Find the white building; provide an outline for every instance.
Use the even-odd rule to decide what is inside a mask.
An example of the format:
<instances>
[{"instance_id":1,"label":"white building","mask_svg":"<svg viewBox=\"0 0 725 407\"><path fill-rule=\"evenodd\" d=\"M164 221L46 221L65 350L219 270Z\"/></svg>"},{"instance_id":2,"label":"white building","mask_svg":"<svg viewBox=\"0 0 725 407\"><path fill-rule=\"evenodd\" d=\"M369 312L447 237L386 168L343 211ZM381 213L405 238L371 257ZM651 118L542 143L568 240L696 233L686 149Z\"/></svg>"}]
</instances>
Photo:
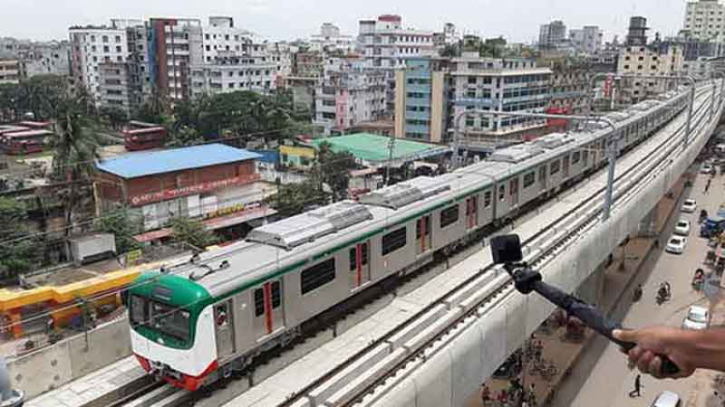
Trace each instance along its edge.
<instances>
[{"instance_id":1,"label":"white building","mask_svg":"<svg viewBox=\"0 0 725 407\"><path fill-rule=\"evenodd\" d=\"M386 111L386 73L381 70L367 67L365 61L345 58L330 58L325 61L324 72L315 92L315 116L314 123L324 135L328 135L332 133L344 133L350 128L362 122L375 121L383 117Z\"/></svg>"},{"instance_id":2,"label":"white building","mask_svg":"<svg viewBox=\"0 0 725 407\"><path fill-rule=\"evenodd\" d=\"M555 20L550 23L541 25L540 27L539 40L539 49L555 49L560 47L563 42L567 39L566 35L567 31L565 24L559 20Z\"/></svg>"},{"instance_id":3,"label":"white building","mask_svg":"<svg viewBox=\"0 0 725 407\"><path fill-rule=\"evenodd\" d=\"M536 60L482 58L476 53L465 53L461 58L451 58L449 72L450 84L453 97L451 101L450 120L463 111L477 109L506 112L528 112L543 113L548 106L551 98L550 85L552 69L536 67ZM468 141L480 141L492 137L508 136L519 139L522 134L546 126L546 121L539 119L504 117L490 118L478 116L472 116L464 120L463 125Z\"/></svg>"},{"instance_id":4,"label":"white building","mask_svg":"<svg viewBox=\"0 0 725 407\"><path fill-rule=\"evenodd\" d=\"M320 28L320 32L309 37L310 50L316 52L338 52L348 54L354 51L356 46L356 42L353 36L341 34L340 29L335 25L331 23L324 23Z\"/></svg>"},{"instance_id":5,"label":"white building","mask_svg":"<svg viewBox=\"0 0 725 407\"><path fill-rule=\"evenodd\" d=\"M0 85L9 84L15 84L19 83L20 77L20 62L15 59L0 59Z\"/></svg>"},{"instance_id":6,"label":"white building","mask_svg":"<svg viewBox=\"0 0 725 407\"><path fill-rule=\"evenodd\" d=\"M578 52L592 55L598 52L602 47L603 37L603 33L598 26L585 26L581 29L571 29L569 32L569 38L572 44Z\"/></svg>"},{"instance_id":7,"label":"white building","mask_svg":"<svg viewBox=\"0 0 725 407\"><path fill-rule=\"evenodd\" d=\"M358 42L367 66L393 69L404 67L407 58L426 56L433 56L436 51L432 31L403 28L401 17L396 15L384 15L375 20L360 20L359 25L359 33Z\"/></svg>"},{"instance_id":8,"label":"white building","mask_svg":"<svg viewBox=\"0 0 725 407\"><path fill-rule=\"evenodd\" d=\"M702 40L707 40L722 41L725 36L725 7L719 0L700 0L687 2L683 24L683 28L691 33L695 37Z\"/></svg>"},{"instance_id":9,"label":"white building","mask_svg":"<svg viewBox=\"0 0 725 407\"><path fill-rule=\"evenodd\" d=\"M140 20L112 20L109 26L70 27L69 32L71 47L71 63L72 77L76 84L84 86L97 101L101 100L100 77L100 69L99 64L104 62L123 63L127 62L129 54L128 41L126 28L135 25L144 25Z\"/></svg>"},{"instance_id":10,"label":"white building","mask_svg":"<svg viewBox=\"0 0 725 407\"><path fill-rule=\"evenodd\" d=\"M617 73L627 75L655 75L659 76L682 73L684 60L681 48L675 46L669 47L666 53L661 53L656 49L645 46L628 46L620 49L618 61ZM643 79L627 79L619 86L620 98L628 102L634 102L645 99L648 95L665 92L667 84L665 80Z\"/></svg>"},{"instance_id":11,"label":"white building","mask_svg":"<svg viewBox=\"0 0 725 407\"><path fill-rule=\"evenodd\" d=\"M438 32L434 33L434 44L436 48L441 49L446 46L450 46L456 44L462 38L460 33L456 29L455 25L452 23L446 23L442 32Z\"/></svg>"}]
</instances>

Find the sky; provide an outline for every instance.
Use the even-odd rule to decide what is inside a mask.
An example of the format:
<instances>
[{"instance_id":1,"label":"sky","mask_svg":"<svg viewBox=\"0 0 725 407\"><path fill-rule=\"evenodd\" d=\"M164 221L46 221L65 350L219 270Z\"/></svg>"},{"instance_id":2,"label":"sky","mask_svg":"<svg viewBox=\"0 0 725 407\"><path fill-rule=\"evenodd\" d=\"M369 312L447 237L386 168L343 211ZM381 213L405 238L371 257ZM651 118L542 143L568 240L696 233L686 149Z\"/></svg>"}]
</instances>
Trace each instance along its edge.
<instances>
[{"instance_id":1,"label":"sky","mask_svg":"<svg viewBox=\"0 0 725 407\"><path fill-rule=\"evenodd\" d=\"M512 42L532 42L538 35L539 25L554 19L562 19L569 29L587 25L598 25L605 31L605 39L609 40L617 33L621 40L626 33L629 16L636 15L645 16L651 29L650 38L658 31L664 36L673 35L681 28L686 0L394 0L127 0L0 0L0 35L39 40L67 39L67 27L72 25L103 24L114 18L187 17L200 18L204 23L210 15L233 16L237 27L245 28L271 40L279 40L304 38L318 31L323 22L334 22L347 34L357 35L358 20L374 18L381 14L400 14L406 27L440 31L446 22L453 22L460 31L491 37L502 35Z\"/></svg>"}]
</instances>

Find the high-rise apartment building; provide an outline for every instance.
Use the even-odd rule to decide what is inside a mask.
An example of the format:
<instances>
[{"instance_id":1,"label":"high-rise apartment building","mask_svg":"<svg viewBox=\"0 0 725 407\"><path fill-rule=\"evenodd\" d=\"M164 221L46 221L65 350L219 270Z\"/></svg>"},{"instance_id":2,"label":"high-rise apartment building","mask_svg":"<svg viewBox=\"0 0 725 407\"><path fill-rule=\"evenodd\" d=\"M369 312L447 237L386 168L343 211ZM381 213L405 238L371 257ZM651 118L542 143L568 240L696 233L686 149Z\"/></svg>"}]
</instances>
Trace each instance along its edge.
<instances>
[{"instance_id":1,"label":"high-rise apartment building","mask_svg":"<svg viewBox=\"0 0 725 407\"><path fill-rule=\"evenodd\" d=\"M132 26L143 25L140 20L111 20L111 25L104 26L70 27L69 32L71 47L71 64L72 78L77 86L84 86L98 103L101 99L101 63L127 63L129 55L127 28Z\"/></svg>"},{"instance_id":2,"label":"high-rise apartment building","mask_svg":"<svg viewBox=\"0 0 725 407\"><path fill-rule=\"evenodd\" d=\"M323 134L342 133L360 123L379 120L386 114L386 73L381 70L368 67L363 60L352 58L329 58L325 63L323 77L319 79L315 95L315 118L313 123Z\"/></svg>"},{"instance_id":3,"label":"high-rise apartment building","mask_svg":"<svg viewBox=\"0 0 725 407\"><path fill-rule=\"evenodd\" d=\"M652 75L665 76L682 74L684 61L682 49L676 46L669 47L666 51L662 52L655 47L643 46L629 46L621 48L618 60L617 74L630 75ZM672 85L672 81L648 79L624 79L619 87L619 99L628 102L635 102L646 99L649 95L666 91L668 85Z\"/></svg>"},{"instance_id":4,"label":"high-rise apartment building","mask_svg":"<svg viewBox=\"0 0 725 407\"><path fill-rule=\"evenodd\" d=\"M359 24L359 33L358 42L367 65L372 67L389 68L404 67L406 59L424 56L433 56L435 52L435 46L432 31L402 28L402 17L395 15L382 15L376 20L361 20Z\"/></svg>"},{"instance_id":5,"label":"high-rise apartment building","mask_svg":"<svg viewBox=\"0 0 725 407\"><path fill-rule=\"evenodd\" d=\"M448 102L447 68L448 60L441 58L416 58L408 60L406 67L396 70L395 129L396 137L439 143L446 141L446 133L449 107Z\"/></svg>"},{"instance_id":6,"label":"high-rise apartment building","mask_svg":"<svg viewBox=\"0 0 725 407\"><path fill-rule=\"evenodd\" d=\"M725 34L725 7L719 0L699 0L687 2L683 24L683 29L689 31L691 35L701 40L723 41Z\"/></svg>"},{"instance_id":7,"label":"high-rise apartment building","mask_svg":"<svg viewBox=\"0 0 725 407\"><path fill-rule=\"evenodd\" d=\"M585 26L580 29L573 29L569 30L569 38L572 45L578 52L591 55L599 51L602 47L603 37L603 33L598 26Z\"/></svg>"},{"instance_id":8,"label":"high-rise apartment building","mask_svg":"<svg viewBox=\"0 0 725 407\"><path fill-rule=\"evenodd\" d=\"M178 100L187 99L191 96L190 75L191 67L201 64L203 60L203 38L201 21L197 19L153 18L149 22L150 32L149 42L150 46L149 54L152 58L153 75L158 92L171 100Z\"/></svg>"},{"instance_id":9,"label":"high-rise apartment building","mask_svg":"<svg viewBox=\"0 0 725 407\"><path fill-rule=\"evenodd\" d=\"M544 50L557 49L567 38L567 30L563 21L557 20L540 26L539 41L539 48Z\"/></svg>"}]
</instances>

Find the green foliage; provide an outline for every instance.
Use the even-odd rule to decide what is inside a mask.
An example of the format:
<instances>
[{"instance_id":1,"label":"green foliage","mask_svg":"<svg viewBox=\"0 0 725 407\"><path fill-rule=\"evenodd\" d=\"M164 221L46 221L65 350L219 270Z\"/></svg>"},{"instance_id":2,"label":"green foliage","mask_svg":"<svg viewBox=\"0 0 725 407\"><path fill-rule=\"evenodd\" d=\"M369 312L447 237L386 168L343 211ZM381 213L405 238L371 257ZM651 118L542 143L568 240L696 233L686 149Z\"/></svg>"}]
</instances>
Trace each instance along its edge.
<instances>
[{"instance_id":1,"label":"green foliage","mask_svg":"<svg viewBox=\"0 0 725 407\"><path fill-rule=\"evenodd\" d=\"M169 140L166 145L170 147L178 147L195 145L203 143L204 139L195 128L184 125L181 128L175 131L171 132L171 136Z\"/></svg>"},{"instance_id":2,"label":"green foliage","mask_svg":"<svg viewBox=\"0 0 725 407\"><path fill-rule=\"evenodd\" d=\"M170 104L164 95L155 90L154 93L131 115L135 120L162 125L166 125L170 124L172 120L170 114L171 109Z\"/></svg>"},{"instance_id":3,"label":"green foliage","mask_svg":"<svg viewBox=\"0 0 725 407\"><path fill-rule=\"evenodd\" d=\"M115 129L119 128L128 121L128 115L126 111L120 108L108 106L104 106L99 109L99 115L106 120L111 127Z\"/></svg>"},{"instance_id":4,"label":"green foliage","mask_svg":"<svg viewBox=\"0 0 725 407\"><path fill-rule=\"evenodd\" d=\"M270 199L281 217L286 217L293 216L302 213L306 208L316 205L325 205L328 201L328 196L320 188L319 182L313 180L309 180L300 184L280 185L277 194Z\"/></svg>"},{"instance_id":5,"label":"green foliage","mask_svg":"<svg viewBox=\"0 0 725 407\"><path fill-rule=\"evenodd\" d=\"M36 264L37 246L35 239L31 238L26 226L27 214L26 208L24 204L13 199L7 198L0 198L0 223L2 226L0 229L0 242L0 273L5 278L13 278L23 273L28 271Z\"/></svg>"},{"instance_id":6,"label":"green foliage","mask_svg":"<svg viewBox=\"0 0 725 407\"><path fill-rule=\"evenodd\" d=\"M141 231L138 220L132 217L126 208L120 210L114 211L112 215L100 218L98 222L98 230L104 232L113 234L115 239L117 254L122 254L140 248L141 244L132 237Z\"/></svg>"},{"instance_id":7,"label":"green foliage","mask_svg":"<svg viewBox=\"0 0 725 407\"><path fill-rule=\"evenodd\" d=\"M186 217L176 217L171 220L170 224L173 229L173 234L177 241L184 242L202 250L206 247L215 244L217 241L217 237L211 232L206 229L201 221L190 219Z\"/></svg>"},{"instance_id":8,"label":"green foliage","mask_svg":"<svg viewBox=\"0 0 725 407\"><path fill-rule=\"evenodd\" d=\"M357 164L353 155L348 152L334 152L329 143L321 143L319 147L318 158L320 165L320 174L322 181L328 185L332 191L333 195L333 201L336 202L347 198L349 182L349 171L358 168Z\"/></svg>"}]
</instances>

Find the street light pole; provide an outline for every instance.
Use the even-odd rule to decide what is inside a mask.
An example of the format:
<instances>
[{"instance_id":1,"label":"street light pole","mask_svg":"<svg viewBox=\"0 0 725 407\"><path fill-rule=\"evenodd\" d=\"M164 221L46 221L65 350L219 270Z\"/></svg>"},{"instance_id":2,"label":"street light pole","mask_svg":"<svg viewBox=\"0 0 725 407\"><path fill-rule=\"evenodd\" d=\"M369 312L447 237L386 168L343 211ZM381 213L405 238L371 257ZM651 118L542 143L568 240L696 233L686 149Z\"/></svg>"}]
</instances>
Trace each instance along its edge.
<instances>
[{"instance_id":1,"label":"street light pole","mask_svg":"<svg viewBox=\"0 0 725 407\"><path fill-rule=\"evenodd\" d=\"M594 122L604 123L612 129L611 134L608 139L608 180L602 221L609 220L613 198L613 189L617 151L617 142L619 138L618 129L614 121L605 117L600 117L569 115L559 115L539 113L488 111L476 109L474 110L462 111L455 115L454 120L454 126L455 130L454 139L454 154L458 154L458 148L460 140L461 130L461 121L466 115L473 114L481 116L489 116L494 118L501 116L554 119L571 121Z\"/></svg>"}]
</instances>

